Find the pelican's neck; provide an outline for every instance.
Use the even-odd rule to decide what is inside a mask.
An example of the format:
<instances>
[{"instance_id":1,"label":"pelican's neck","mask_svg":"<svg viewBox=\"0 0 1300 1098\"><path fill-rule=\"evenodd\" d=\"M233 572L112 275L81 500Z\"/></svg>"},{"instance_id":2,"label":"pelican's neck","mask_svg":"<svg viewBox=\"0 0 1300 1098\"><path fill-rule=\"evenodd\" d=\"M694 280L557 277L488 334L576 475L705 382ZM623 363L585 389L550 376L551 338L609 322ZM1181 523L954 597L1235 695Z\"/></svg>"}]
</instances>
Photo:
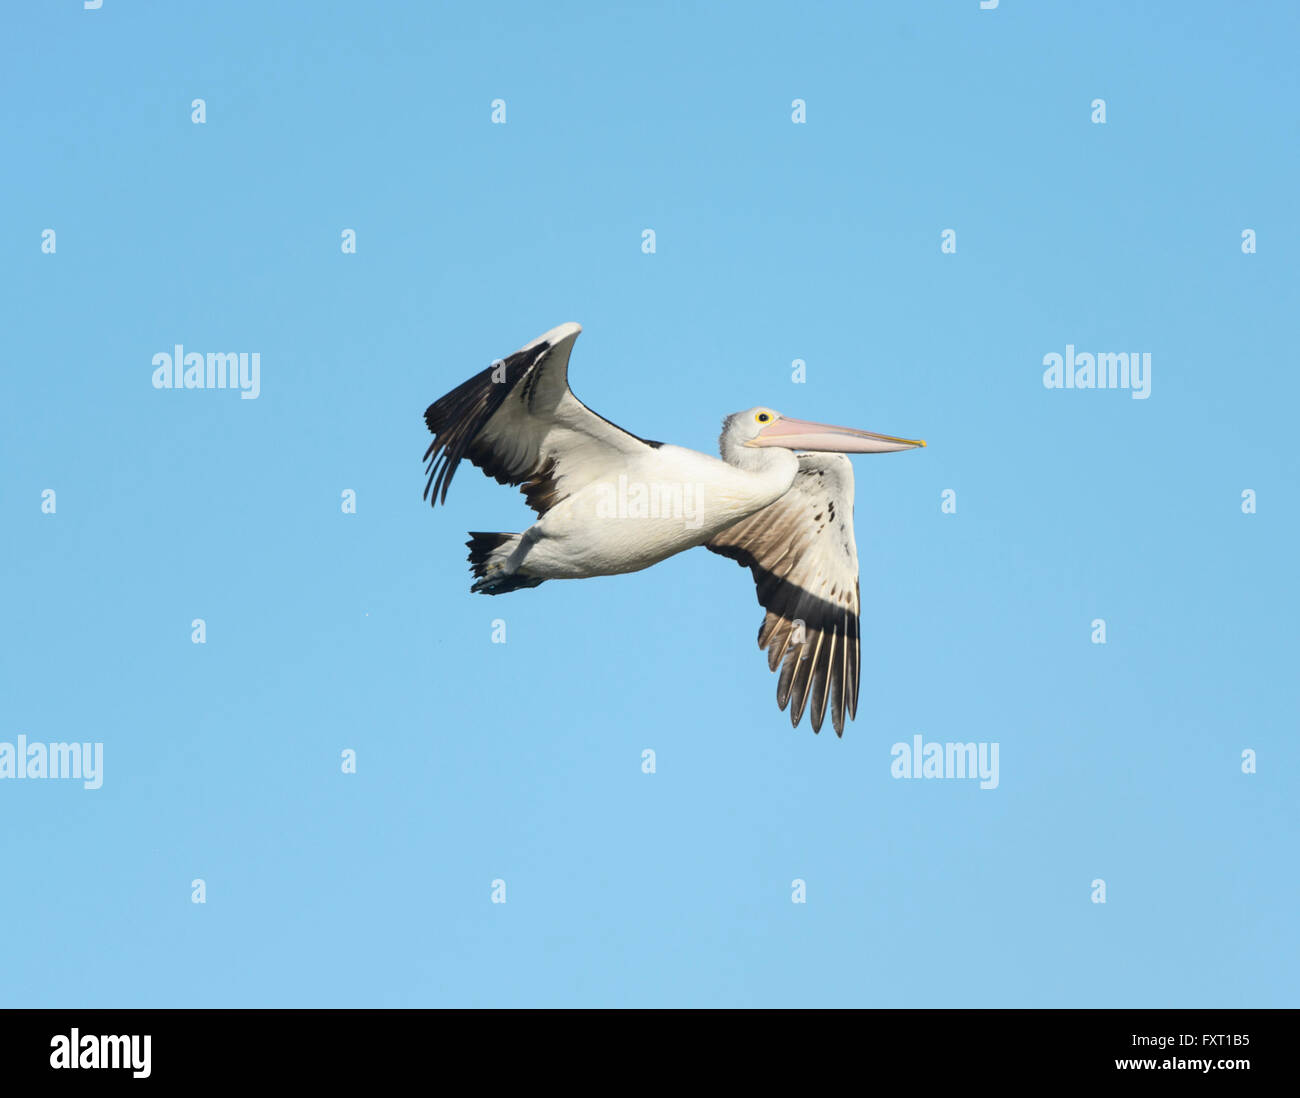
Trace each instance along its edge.
<instances>
[{"instance_id":1,"label":"pelican's neck","mask_svg":"<svg viewBox=\"0 0 1300 1098\"><path fill-rule=\"evenodd\" d=\"M764 497L763 506L778 499L788 491L799 469L798 458L792 450L778 447L750 447L725 438L721 447L723 460L734 467L748 473L755 482L755 495Z\"/></svg>"}]
</instances>

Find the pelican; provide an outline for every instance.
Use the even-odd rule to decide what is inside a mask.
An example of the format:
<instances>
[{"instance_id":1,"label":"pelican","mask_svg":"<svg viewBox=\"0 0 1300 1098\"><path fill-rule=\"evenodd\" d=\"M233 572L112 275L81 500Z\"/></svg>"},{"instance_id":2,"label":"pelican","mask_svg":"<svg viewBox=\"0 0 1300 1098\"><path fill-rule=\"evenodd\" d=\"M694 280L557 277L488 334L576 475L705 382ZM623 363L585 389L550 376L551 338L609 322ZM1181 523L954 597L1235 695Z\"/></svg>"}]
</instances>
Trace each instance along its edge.
<instances>
[{"instance_id":1,"label":"pelican","mask_svg":"<svg viewBox=\"0 0 1300 1098\"><path fill-rule=\"evenodd\" d=\"M720 438L721 459L631 434L584 406L568 388L568 362L581 325L571 322L554 328L430 404L424 418L433 438L427 449L424 498L434 505L444 503L454 472L464 458L501 483L519 487L538 520L523 533L471 532L468 544L474 592L498 595L557 579L573 579L636 572L698 545L750 568L765 615L757 639L772 671L780 667L776 701L797 728L810 699L812 729L820 731L828 704L837 736L856 714L860 675L858 564L853 529L853 471L847 454L902 451L925 446L925 442L793 419L762 406L727 416Z\"/></svg>"}]
</instances>

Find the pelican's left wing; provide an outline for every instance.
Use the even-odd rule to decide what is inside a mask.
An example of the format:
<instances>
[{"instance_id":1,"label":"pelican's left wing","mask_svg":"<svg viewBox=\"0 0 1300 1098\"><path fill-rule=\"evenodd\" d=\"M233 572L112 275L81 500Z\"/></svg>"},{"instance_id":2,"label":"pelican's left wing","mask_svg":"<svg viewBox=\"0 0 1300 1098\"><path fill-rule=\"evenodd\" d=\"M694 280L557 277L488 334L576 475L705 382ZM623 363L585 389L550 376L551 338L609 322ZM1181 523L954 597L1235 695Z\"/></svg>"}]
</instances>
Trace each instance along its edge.
<instances>
[{"instance_id":1,"label":"pelican's left wing","mask_svg":"<svg viewBox=\"0 0 1300 1098\"><path fill-rule=\"evenodd\" d=\"M774 503L727 528L706 544L709 549L752 569L759 602L767 611L758 636L759 647L767 650L770 670L781 668L777 692L778 706L784 711L789 703L792 726L798 726L810 696L813 729L819 732L829 700L834 730L842 736L846 712L851 720L856 714L860 675L858 563L852 525L854 485L851 461L839 453L800 453L799 470L790 489Z\"/></svg>"}]
</instances>

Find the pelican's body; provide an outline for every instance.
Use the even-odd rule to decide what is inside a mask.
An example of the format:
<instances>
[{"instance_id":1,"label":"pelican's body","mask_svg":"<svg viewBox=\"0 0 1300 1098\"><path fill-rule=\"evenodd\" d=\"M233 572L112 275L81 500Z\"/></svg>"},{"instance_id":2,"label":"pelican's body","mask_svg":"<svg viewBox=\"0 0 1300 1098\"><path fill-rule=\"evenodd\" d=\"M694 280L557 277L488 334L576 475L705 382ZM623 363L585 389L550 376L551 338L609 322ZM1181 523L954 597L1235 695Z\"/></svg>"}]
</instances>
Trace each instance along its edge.
<instances>
[{"instance_id":1,"label":"pelican's body","mask_svg":"<svg viewBox=\"0 0 1300 1098\"><path fill-rule=\"evenodd\" d=\"M748 474L716 458L687 448L663 444L597 475L595 479L550 509L523 535L505 565L505 572L541 579L582 578L640 571L684 550L704 544L728 526L775 501L790 488L798 463L757 476Z\"/></svg>"},{"instance_id":2,"label":"pelican's body","mask_svg":"<svg viewBox=\"0 0 1300 1098\"><path fill-rule=\"evenodd\" d=\"M752 569L767 616L759 637L773 669L784 660L777 697L782 709L793 696L792 722L797 725L811 692L813 725L819 730L829 699L836 732L842 732L845 711L855 713L858 681L858 579L852 528L853 476L846 452L881 452L908 449L925 443L789 419L764 407L728 416L720 442L721 458L633 436L580 404L567 385L567 363L579 325L560 325L430 405L424 418L435 439L429 446L426 497L441 502L460 459L466 457L499 481L520 486L539 519L523 533L472 533L469 544L475 591L496 595L555 579L574 579L639 571L692 547L705 546Z\"/></svg>"}]
</instances>

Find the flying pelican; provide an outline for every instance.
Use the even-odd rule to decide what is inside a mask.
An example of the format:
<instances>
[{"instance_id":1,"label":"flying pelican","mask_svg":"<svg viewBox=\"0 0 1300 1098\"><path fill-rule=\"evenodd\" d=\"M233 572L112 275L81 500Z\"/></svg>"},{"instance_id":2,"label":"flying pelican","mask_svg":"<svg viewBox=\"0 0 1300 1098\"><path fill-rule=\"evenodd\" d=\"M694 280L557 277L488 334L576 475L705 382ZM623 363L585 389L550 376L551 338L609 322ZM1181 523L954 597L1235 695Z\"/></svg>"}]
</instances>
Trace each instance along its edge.
<instances>
[{"instance_id":1,"label":"flying pelican","mask_svg":"<svg viewBox=\"0 0 1300 1098\"><path fill-rule=\"evenodd\" d=\"M433 438L426 452L425 500L443 503L456 468L464 457L499 482L519 487L539 519L524 533L471 532L468 544L474 591L496 595L556 579L582 578L639 571L700 544L751 569L765 616L757 638L773 672L781 665L776 701L797 728L811 695L811 723L819 732L829 700L835 732L842 736L845 714L855 717L860 677L858 564L852 522L854 472L846 454L900 451L927 445L923 442L793 419L761 406L726 417L720 439L721 460L695 451L637 437L585 407L569 389L566 367L581 325L571 322L554 328L430 404L424 418Z\"/></svg>"}]
</instances>

